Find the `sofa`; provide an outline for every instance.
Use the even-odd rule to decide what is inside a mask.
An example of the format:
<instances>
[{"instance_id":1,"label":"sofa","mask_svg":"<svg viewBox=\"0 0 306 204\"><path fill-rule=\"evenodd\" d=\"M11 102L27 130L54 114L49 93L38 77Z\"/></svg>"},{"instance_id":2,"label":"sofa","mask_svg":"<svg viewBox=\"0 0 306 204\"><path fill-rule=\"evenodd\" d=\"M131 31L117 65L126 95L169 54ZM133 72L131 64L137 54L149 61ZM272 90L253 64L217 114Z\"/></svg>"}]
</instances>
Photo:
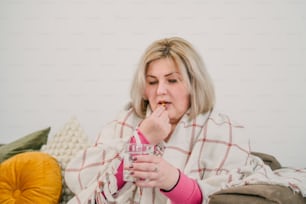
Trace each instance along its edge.
<instances>
[{"instance_id":1,"label":"sofa","mask_svg":"<svg viewBox=\"0 0 306 204\"><path fill-rule=\"evenodd\" d=\"M3 204L27 204L33 203L56 204L58 203L65 204L72 198L73 194L66 185L64 181L64 170L67 164L73 156L79 151L89 146L89 140L77 119L73 117L64 124L62 128L49 138L50 127L45 128L20 137L19 139L8 144L0 146L0 203ZM268 204L276 203L283 204L306 204L306 199L302 195L292 192L289 188L281 186L261 184L262 185L248 185L231 188L219 191L212 195L209 204L243 204L247 203ZM276 158L268 154L256 152L251 153L259 157L273 170L283 168Z\"/></svg>"},{"instance_id":2,"label":"sofa","mask_svg":"<svg viewBox=\"0 0 306 204\"><path fill-rule=\"evenodd\" d=\"M248 203L263 204L306 204L306 196L304 199L301 194L295 193L290 189L286 187L277 185L261 184L254 185L249 185L234 187L227 189L221 190L213 194L211 197L209 204L244 204ZM273 156L269 154L257 152L252 152L253 155L259 157L263 160L265 164L270 166L272 170L276 170L282 168L282 167L278 160Z\"/></svg>"}]
</instances>

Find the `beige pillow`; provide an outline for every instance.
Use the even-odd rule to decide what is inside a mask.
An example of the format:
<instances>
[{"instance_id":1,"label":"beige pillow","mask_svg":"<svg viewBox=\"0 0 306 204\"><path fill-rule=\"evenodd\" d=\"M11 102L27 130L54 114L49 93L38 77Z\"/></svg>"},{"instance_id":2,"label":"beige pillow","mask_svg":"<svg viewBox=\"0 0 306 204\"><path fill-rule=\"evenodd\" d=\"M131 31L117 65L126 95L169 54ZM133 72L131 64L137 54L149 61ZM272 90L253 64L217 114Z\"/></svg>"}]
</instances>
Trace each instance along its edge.
<instances>
[{"instance_id":1,"label":"beige pillow","mask_svg":"<svg viewBox=\"0 0 306 204\"><path fill-rule=\"evenodd\" d=\"M49 133L51 128L49 127L44 129L33 132L14 141L8 144L2 145L0 148L0 163L9 158L17 154L30 151L40 150L41 146L47 142Z\"/></svg>"},{"instance_id":2,"label":"beige pillow","mask_svg":"<svg viewBox=\"0 0 306 204\"><path fill-rule=\"evenodd\" d=\"M50 138L46 145L42 146L41 151L47 153L51 155L58 160L61 166L62 175L63 179L62 182L63 184L61 201L59 202L62 204L66 204L74 195L67 186L64 180L64 171L67 165L71 158L75 156L77 152L83 150L89 146L89 139L85 134L78 121L76 117L72 117L62 128L62 129L55 134L52 138Z\"/></svg>"}]
</instances>

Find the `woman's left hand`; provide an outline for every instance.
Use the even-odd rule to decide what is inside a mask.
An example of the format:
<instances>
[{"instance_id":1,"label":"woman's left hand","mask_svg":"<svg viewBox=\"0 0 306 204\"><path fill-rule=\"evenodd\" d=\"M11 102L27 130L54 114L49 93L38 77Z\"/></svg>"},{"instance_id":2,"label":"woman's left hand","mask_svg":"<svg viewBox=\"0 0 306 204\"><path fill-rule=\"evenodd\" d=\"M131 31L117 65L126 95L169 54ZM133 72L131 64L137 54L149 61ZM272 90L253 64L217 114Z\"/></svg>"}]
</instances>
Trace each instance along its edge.
<instances>
[{"instance_id":1,"label":"woman's left hand","mask_svg":"<svg viewBox=\"0 0 306 204\"><path fill-rule=\"evenodd\" d=\"M131 170L131 174L135 179L135 185L142 187L156 187L164 190L168 190L172 189L177 182L179 178L179 170L163 159L162 157L153 155L138 155L133 158L134 159L132 167L128 168Z\"/></svg>"}]
</instances>

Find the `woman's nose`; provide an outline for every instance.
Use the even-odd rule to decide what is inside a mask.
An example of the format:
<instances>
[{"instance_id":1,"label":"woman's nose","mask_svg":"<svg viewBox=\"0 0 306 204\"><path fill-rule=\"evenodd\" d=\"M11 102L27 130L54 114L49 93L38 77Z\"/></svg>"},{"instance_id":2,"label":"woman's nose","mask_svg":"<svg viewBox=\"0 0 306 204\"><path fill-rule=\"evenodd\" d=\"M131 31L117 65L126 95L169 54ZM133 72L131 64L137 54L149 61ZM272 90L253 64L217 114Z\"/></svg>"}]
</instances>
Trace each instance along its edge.
<instances>
[{"instance_id":1,"label":"woman's nose","mask_svg":"<svg viewBox=\"0 0 306 204\"><path fill-rule=\"evenodd\" d=\"M157 89L157 94L160 95L166 94L167 90L166 85L163 83L159 83Z\"/></svg>"}]
</instances>

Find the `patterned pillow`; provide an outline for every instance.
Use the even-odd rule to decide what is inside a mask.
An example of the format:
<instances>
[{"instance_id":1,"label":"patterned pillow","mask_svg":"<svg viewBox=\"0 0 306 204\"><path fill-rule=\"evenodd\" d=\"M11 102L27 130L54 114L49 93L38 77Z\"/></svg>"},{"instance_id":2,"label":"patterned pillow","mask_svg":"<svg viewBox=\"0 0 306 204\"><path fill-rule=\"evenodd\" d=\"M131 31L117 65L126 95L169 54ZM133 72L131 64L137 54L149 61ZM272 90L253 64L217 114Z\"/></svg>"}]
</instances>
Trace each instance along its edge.
<instances>
[{"instance_id":1,"label":"patterned pillow","mask_svg":"<svg viewBox=\"0 0 306 204\"><path fill-rule=\"evenodd\" d=\"M62 179L63 177L62 184L63 184L62 195L60 203L62 204L66 204L74 195L67 186L64 179L64 171L67 165L71 158L75 156L78 151L86 149L89 145L89 139L85 134L78 121L74 116L62 127L62 129L58 132L48 141L46 145L42 146L41 151L47 153L51 155L57 159L61 166L62 172Z\"/></svg>"}]
</instances>

